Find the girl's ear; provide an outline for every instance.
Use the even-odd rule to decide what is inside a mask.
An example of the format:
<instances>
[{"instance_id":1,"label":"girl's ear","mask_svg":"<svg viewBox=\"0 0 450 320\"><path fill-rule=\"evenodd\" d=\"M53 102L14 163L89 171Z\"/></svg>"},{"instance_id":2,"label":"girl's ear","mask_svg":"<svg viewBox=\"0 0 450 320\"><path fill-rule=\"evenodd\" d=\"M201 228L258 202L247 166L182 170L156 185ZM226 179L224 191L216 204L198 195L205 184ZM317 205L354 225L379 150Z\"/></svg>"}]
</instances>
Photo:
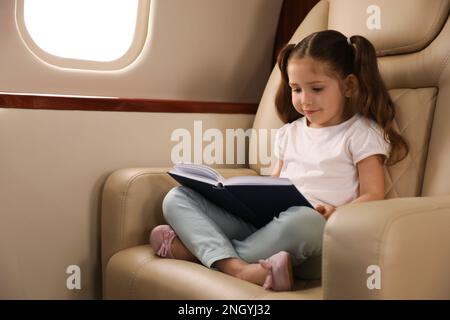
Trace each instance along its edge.
<instances>
[{"instance_id":1,"label":"girl's ear","mask_svg":"<svg viewBox=\"0 0 450 320\"><path fill-rule=\"evenodd\" d=\"M352 96L356 93L358 86L358 81L357 77L353 74L349 74L344 80L344 96L348 98Z\"/></svg>"}]
</instances>

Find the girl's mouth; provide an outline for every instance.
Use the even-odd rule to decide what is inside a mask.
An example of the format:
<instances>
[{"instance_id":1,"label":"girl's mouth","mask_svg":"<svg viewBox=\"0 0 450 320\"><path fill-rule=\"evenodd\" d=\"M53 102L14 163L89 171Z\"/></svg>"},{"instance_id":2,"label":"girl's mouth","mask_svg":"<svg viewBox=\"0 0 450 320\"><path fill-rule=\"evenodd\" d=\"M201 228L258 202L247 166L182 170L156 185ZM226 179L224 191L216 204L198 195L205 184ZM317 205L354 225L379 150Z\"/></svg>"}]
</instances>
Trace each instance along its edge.
<instances>
[{"instance_id":1,"label":"girl's mouth","mask_svg":"<svg viewBox=\"0 0 450 320\"><path fill-rule=\"evenodd\" d=\"M306 113L304 114L309 116L319 111L320 110L310 110L306 111L307 110L303 111Z\"/></svg>"}]
</instances>

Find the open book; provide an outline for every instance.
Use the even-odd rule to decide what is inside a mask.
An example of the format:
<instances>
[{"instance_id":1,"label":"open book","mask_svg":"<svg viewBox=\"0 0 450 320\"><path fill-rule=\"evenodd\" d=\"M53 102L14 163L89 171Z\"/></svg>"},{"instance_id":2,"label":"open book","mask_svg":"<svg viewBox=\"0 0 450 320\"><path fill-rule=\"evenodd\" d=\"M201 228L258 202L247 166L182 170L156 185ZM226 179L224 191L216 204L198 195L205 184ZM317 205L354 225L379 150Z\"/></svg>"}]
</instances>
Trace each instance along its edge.
<instances>
[{"instance_id":1,"label":"open book","mask_svg":"<svg viewBox=\"0 0 450 320\"><path fill-rule=\"evenodd\" d=\"M260 228L269 222L280 213L292 206L307 206L312 208L312 206L293 184L289 179L283 178L275 178L263 176L239 176L226 179L215 170L205 165L182 163L184 164L177 164L167 173L181 184L196 191L215 204L251 223L256 227Z\"/></svg>"}]
</instances>

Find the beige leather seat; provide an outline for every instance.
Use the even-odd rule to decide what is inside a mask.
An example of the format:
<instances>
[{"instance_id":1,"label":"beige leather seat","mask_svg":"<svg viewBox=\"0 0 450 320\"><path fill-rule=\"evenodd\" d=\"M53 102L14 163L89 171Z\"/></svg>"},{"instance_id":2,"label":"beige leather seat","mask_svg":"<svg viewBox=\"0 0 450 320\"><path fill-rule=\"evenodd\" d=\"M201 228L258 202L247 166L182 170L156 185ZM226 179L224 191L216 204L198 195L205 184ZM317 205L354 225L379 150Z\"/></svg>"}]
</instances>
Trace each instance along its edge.
<instances>
[{"instance_id":1,"label":"beige leather seat","mask_svg":"<svg viewBox=\"0 0 450 320\"><path fill-rule=\"evenodd\" d=\"M114 172L105 184L102 206L102 253L104 298L113 299L363 299L450 299L450 124L450 41L449 0L398 0L394 1L372 0L331 0L319 2L297 30L291 42L296 42L312 32L327 29L336 29L347 35L360 34L370 39L378 50L380 69L397 108L396 125L410 143L410 154L406 160L386 170L386 200L340 207L327 223L324 237L322 282L297 282L295 291L282 293L266 291L260 287L193 263L157 258L147 243L148 234L152 227L163 222L161 204L164 194L176 184L165 173L168 168L125 169ZM276 114L273 101L280 74L275 68L267 84L254 124L254 128L279 128L282 124ZM247 169L223 170L224 176L257 174L261 166L254 165ZM377 22L381 22L381 29L376 29Z\"/></svg>"}]
</instances>

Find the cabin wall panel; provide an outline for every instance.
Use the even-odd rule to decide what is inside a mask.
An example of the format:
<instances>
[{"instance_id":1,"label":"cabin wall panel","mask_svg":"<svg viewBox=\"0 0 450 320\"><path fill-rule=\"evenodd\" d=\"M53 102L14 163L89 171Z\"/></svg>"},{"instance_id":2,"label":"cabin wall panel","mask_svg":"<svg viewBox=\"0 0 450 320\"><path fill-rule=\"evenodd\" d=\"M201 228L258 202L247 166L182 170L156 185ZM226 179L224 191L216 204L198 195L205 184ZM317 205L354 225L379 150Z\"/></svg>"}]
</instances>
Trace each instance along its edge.
<instances>
[{"instance_id":1,"label":"cabin wall panel","mask_svg":"<svg viewBox=\"0 0 450 320\"><path fill-rule=\"evenodd\" d=\"M0 298L51 299L83 299L100 298L100 198L103 184L109 174L119 168L156 166L167 167L171 162L170 156L172 147L179 142L170 140L172 131L178 128L185 128L193 132L194 120L202 120L203 132L209 128L216 128L223 132L227 129L252 127L253 115L230 115L141 113L31 110L9 109L0 109L0 149L2 153L0 171L0 262L2 271L0 277ZM82 290L68 290L66 286L66 268L70 265L79 265L82 272Z\"/></svg>"}]
</instances>

